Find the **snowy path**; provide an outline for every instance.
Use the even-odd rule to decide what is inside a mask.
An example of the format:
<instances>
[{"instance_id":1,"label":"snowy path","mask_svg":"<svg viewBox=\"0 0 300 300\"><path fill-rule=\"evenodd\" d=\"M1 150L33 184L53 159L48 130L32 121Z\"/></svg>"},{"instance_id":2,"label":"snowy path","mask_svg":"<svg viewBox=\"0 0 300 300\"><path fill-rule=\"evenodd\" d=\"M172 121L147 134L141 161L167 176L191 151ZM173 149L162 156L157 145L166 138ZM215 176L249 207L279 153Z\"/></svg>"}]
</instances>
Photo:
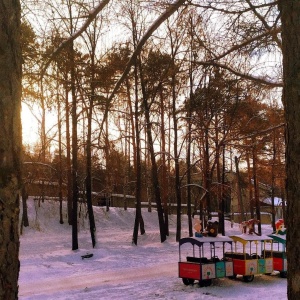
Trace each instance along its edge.
<instances>
[{"instance_id":1,"label":"snowy path","mask_svg":"<svg viewBox=\"0 0 300 300\"><path fill-rule=\"evenodd\" d=\"M113 271L90 273L89 274L72 276L61 278L43 279L36 281L33 283L24 283L20 285L19 292L19 297L25 297L44 294L42 295L71 290L78 290L95 287L103 285L120 283L124 284L130 282L144 281L145 280L168 276L173 276L178 272L176 263L168 263L166 264L162 264L151 266L128 269Z\"/></svg>"}]
</instances>

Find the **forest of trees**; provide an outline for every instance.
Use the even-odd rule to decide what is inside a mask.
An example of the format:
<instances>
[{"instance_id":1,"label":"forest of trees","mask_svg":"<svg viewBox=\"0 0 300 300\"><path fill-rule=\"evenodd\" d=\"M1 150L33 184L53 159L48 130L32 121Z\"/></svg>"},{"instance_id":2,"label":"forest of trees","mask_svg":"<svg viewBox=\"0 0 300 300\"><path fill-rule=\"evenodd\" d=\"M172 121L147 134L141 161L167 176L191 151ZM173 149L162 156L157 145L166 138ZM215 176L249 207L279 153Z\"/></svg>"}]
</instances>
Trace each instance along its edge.
<instances>
[{"instance_id":1,"label":"forest of trees","mask_svg":"<svg viewBox=\"0 0 300 300\"><path fill-rule=\"evenodd\" d=\"M4 225L0 227L4 242L16 256L0 252L0 299L17 299L18 258L18 190L22 188L22 199L26 200L26 184L30 177L30 165L35 164L55 170L59 186L58 197L63 201L62 186L67 186L68 221L72 228L72 250L78 249L77 230L78 198L80 193L84 192L88 209L92 242L95 246L95 226L92 204L93 181L100 181L100 191L133 194L136 199L136 218L133 230L133 243L138 244L138 232L145 233L140 201L150 198L156 205L161 242L166 241L168 234L168 203L175 203L177 207L176 241L181 238L181 208L183 201L187 204L190 236L192 233L192 203L201 196L200 210L219 212L220 232L224 232L224 202L228 171L240 174L248 188L248 199L253 217L260 219L260 207L259 182L269 186L271 199L278 196L293 204L294 211L288 207L287 225L295 224L295 214L299 209L294 199L298 196L297 151L293 152L298 144L296 114L300 110L292 100L297 96L287 92L296 83L286 81L293 71L282 73L282 53L285 68L292 68L293 63L286 59L291 40L289 28L293 22L289 20L289 9L296 9L291 5L278 5L277 1L260 0L196 1L137 1L131 0L113 1L65 1L47 0L41 3L33 0L20 3L1 0L0 17L3 30L0 48L1 83L1 122L7 131L0 134L1 158L0 216ZM39 140L35 145L23 144L23 170L21 166L21 144L20 109L21 105L29 107L39 124ZM291 254L288 264L294 266L288 277L290 299L296 299L299 283L293 287L291 276L300 273ZM279 7L285 17L287 29L282 32ZM294 180L285 192L286 171ZM287 126L287 134L294 133L291 138L284 139L285 122L292 127ZM57 121L49 127L48 114L54 115ZM20 93L21 63L20 49L22 49L22 98ZM294 56L298 57L299 47L294 44ZM286 159L286 148L291 155L292 160ZM288 239L298 236L293 230ZM7 96L13 106L8 108ZM289 1L297 3L299 17L299 1ZM6 153L11 153L6 162ZM284 98L282 107L282 86Z\"/></svg>"},{"instance_id":2,"label":"forest of trees","mask_svg":"<svg viewBox=\"0 0 300 300\"><path fill-rule=\"evenodd\" d=\"M275 5L264 5L254 8L249 3L241 5L235 2L235 8L207 6L197 2L180 6L178 1L178 9L144 42L149 26L160 15L170 15L174 7L168 8L164 2L151 5L146 1L122 1L118 3L101 2L101 12L94 18L84 16L97 7L93 2L76 3L72 1L54 2L50 1L33 7L29 1L23 10L22 29L22 39L24 63L23 84L23 105L27 105L38 120L40 139L35 145L25 145L26 163L32 162L50 165L56 169L60 186L66 183L69 208L68 222L72 225L72 217L76 218L76 204L79 191L85 191L88 206L92 201L92 192L120 193L136 195L138 213L132 240L137 243L138 226L144 232L142 217L140 213L140 201L155 201L159 216L159 225L162 243L168 235L168 207L170 203L177 205L177 241L181 236L180 216L182 203L188 203L189 231L192 236L192 219L194 203L200 198L199 209L207 212L218 211L220 219L220 232L224 232L223 221L224 192L229 183L225 173L234 172L240 164L249 187L248 201L252 210L251 216L260 219L259 211L253 212L259 201L258 181L270 186L270 196L284 197L284 166L283 109L281 105L280 41L278 35L278 12ZM133 50L138 48L142 40L144 44L132 63L132 68L128 68ZM90 24L76 40L69 41L89 20ZM48 113L57 116L57 122L47 127ZM128 70L122 83L115 89L124 70ZM78 248L75 228L72 249ZM215 24L216 18L222 18L223 22ZM46 13L40 16L39 9ZM264 24L271 19L274 23ZM92 219L92 206L89 210Z\"/></svg>"}]
</instances>

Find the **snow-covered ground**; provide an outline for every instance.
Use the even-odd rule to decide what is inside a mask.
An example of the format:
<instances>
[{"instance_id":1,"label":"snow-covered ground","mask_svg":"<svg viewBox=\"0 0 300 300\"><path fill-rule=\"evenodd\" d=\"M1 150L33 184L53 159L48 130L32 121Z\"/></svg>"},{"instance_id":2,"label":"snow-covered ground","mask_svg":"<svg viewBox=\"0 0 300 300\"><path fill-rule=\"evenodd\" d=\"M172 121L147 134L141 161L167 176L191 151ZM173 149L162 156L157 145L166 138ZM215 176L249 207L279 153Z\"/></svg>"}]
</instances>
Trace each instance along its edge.
<instances>
[{"instance_id":1,"label":"snow-covered ground","mask_svg":"<svg viewBox=\"0 0 300 300\"><path fill-rule=\"evenodd\" d=\"M28 205L30 227L23 228L20 246L20 258L19 299L42 300L53 299L57 300L122 299L180 299L184 300L238 299L263 299L282 300L287 299L287 280L279 277L276 273L269 275L256 275L253 282L247 284L240 277L233 281L227 278L213 279L212 286L199 288L198 284L186 286L178 276L178 245L175 241L175 216L170 216L170 235L165 243L160 243L157 215L155 211L151 212L143 211L146 234L139 237L137 246L132 245L132 229L134 221L134 209L111 208L107 213L103 207L94 207L94 211L97 228L97 247L92 248L86 209L82 205L79 222L79 250L72 251L71 227L67 223L59 224L59 206L57 202L47 200L38 207L38 202L29 198ZM241 233L238 224L234 224L233 229L227 221L226 226L226 235ZM183 215L183 237L187 235L187 218ZM263 225L263 234L269 234L272 230L269 225ZM80 257L88 253L92 253L93 257L84 259Z\"/></svg>"}]
</instances>

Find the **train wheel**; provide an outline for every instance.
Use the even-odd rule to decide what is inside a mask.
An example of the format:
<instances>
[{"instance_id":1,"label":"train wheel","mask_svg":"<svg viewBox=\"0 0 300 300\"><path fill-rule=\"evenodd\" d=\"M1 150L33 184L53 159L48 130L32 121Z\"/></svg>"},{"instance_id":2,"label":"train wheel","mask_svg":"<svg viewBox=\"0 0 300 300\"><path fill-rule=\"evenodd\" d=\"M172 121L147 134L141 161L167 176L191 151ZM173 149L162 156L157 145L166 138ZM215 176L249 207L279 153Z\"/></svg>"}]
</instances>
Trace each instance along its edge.
<instances>
[{"instance_id":1,"label":"train wheel","mask_svg":"<svg viewBox=\"0 0 300 300\"><path fill-rule=\"evenodd\" d=\"M243 278L245 282L252 282L254 279L254 275L244 275Z\"/></svg>"},{"instance_id":2,"label":"train wheel","mask_svg":"<svg viewBox=\"0 0 300 300\"><path fill-rule=\"evenodd\" d=\"M233 274L232 276L228 276L229 279L236 279L237 275L238 274Z\"/></svg>"},{"instance_id":3,"label":"train wheel","mask_svg":"<svg viewBox=\"0 0 300 300\"><path fill-rule=\"evenodd\" d=\"M205 285L204 284L204 280L199 280L199 284L198 282L199 286L200 287L204 287Z\"/></svg>"},{"instance_id":4,"label":"train wheel","mask_svg":"<svg viewBox=\"0 0 300 300\"><path fill-rule=\"evenodd\" d=\"M283 278L287 278L287 271L281 271L280 273L280 277Z\"/></svg>"},{"instance_id":5,"label":"train wheel","mask_svg":"<svg viewBox=\"0 0 300 300\"><path fill-rule=\"evenodd\" d=\"M204 281L204 286L210 286L212 283L212 279L207 279L209 280L204 280L205 282Z\"/></svg>"},{"instance_id":6,"label":"train wheel","mask_svg":"<svg viewBox=\"0 0 300 300\"><path fill-rule=\"evenodd\" d=\"M189 285L194 283L194 279L184 278L182 278L182 280L185 285Z\"/></svg>"},{"instance_id":7,"label":"train wheel","mask_svg":"<svg viewBox=\"0 0 300 300\"><path fill-rule=\"evenodd\" d=\"M207 279L205 280L199 280L199 287L207 287L211 285L212 283L212 279Z\"/></svg>"}]
</instances>

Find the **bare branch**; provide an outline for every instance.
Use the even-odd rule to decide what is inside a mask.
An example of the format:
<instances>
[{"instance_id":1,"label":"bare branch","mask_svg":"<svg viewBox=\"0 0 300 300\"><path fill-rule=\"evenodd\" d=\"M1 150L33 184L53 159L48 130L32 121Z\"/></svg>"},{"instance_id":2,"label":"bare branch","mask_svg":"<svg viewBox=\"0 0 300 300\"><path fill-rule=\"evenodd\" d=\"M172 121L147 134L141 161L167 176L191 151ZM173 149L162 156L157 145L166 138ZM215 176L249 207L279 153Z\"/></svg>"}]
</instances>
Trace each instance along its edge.
<instances>
[{"instance_id":1,"label":"bare branch","mask_svg":"<svg viewBox=\"0 0 300 300\"><path fill-rule=\"evenodd\" d=\"M219 63L212 61L197 61L196 63L200 65L209 66L214 66L219 67L223 69L227 70L236 75L242 78L256 82L260 84L261 84L272 87L283 87L283 83L281 82L273 82L261 77L257 77L252 75L246 74L236 70L224 64Z\"/></svg>"},{"instance_id":2,"label":"bare branch","mask_svg":"<svg viewBox=\"0 0 300 300\"><path fill-rule=\"evenodd\" d=\"M266 29L271 32L271 28L268 24L264 17L260 14L258 12L256 7L252 4L250 0L246 0L246 1L256 17L260 20ZM282 48L282 44L281 41L276 34L273 33L272 35L279 48Z\"/></svg>"},{"instance_id":3,"label":"bare branch","mask_svg":"<svg viewBox=\"0 0 300 300\"><path fill-rule=\"evenodd\" d=\"M210 9L216 11L228 14L239 14L248 12L252 10L251 8L245 8L242 10L238 10L219 8L216 5L216 7L211 4L205 5L194 3L191 2L190 5L197 7L206 9ZM278 3L278 1L273 1L273 2L257 5L253 5L254 9L267 7L271 6L279 4Z\"/></svg>"},{"instance_id":4,"label":"bare branch","mask_svg":"<svg viewBox=\"0 0 300 300\"><path fill-rule=\"evenodd\" d=\"M103 0L101 3L92 10L89 13L86 21L83 25L78 31L62 42L56 50L52 53L42 69L41 76L42 77L43 77L46 70L53 59L55 59L61 51L65 48L73 41L78 37L87 29L91 22L95 19L99 12L101 12L104 7L111 1L109 0Z\"/></svg>"},{"instance_id":5,"label":"bare branch","mask_svg":"<svg viewBox=\"0 0 300 300\"><path fill-rule=\"evenodd\" d=\"M233 47L229 49L225 52L217 56L216 54L214 59L213 57L213 60L218 60L233 52L242 48L250 44L255 41L259 40L264 37L270 35L270 34L273 35L277 34L281 32L281 28L273 28L269 30L262 33L261 34L248 39L243 42L239 44L234 45Z\"/></svg>"},{"instance_id":6,"label":"bare branch","mask_svg":"<svg viewBox=\"0 0 300 300\"><path fill-rule=\"evenodd\" d=\"M146 42L156 29L168 18L182 5L188 0L177 0L175 3L171 4L161 16L159 16L144 35L137 45L137 46L126 66L126 67L122 75L116 84L113 91L108 100L111 101L117 91L129 72L136 59L142 48Z\"/></svg>"},{"instance_id":7,"label":"bare branch","mask_svg":"<svg viewBox=\"0 0 300 300\"><path fill-rule=\"evenodd\" d=\"M280 124L270 127L264 130L258 131L260 132L255 132L248 135L242 136L239 135L239 136L235 138L231 138L230 141L234 142L235 141L240 141L246 139L253 138L269 134L271 132L279 128L282 128L286 126L286 123L280 123ZM236 146L241 146L237 144L231 144L227 142L226 143L227 145ZM247 147L246 145L245 147Z\"/></svg>"}]
</instances>

